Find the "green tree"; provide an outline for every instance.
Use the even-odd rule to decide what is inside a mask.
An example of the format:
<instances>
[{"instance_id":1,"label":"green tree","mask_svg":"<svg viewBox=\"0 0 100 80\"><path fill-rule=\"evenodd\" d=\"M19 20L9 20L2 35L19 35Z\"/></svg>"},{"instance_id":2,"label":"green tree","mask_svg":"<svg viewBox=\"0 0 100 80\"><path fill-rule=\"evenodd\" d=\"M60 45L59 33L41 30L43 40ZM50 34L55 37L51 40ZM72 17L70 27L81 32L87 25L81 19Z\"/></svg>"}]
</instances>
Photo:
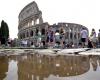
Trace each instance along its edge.
<instances>
[{"instance_id":1,"label":"green tree","mask_svg":"<svg viewBox=\"0 0 100 80\"><path fill-rule=\"evenodd\" d=\"M4 22L4 19L3 21L2 19L0 32L1 36L1 43L4 44L5 44L9 37L9 30L8 26L6 22Z\"/></svg>"}]
</instances>

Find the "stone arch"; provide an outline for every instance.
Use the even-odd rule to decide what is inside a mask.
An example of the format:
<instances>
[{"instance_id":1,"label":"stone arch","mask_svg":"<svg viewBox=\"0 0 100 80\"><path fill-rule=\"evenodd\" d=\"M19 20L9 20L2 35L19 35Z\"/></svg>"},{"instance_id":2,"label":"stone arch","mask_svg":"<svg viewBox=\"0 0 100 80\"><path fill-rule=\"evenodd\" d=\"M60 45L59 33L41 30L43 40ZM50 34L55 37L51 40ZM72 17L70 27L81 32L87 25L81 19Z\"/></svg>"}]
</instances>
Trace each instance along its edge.
<instances>
[{"instance_id":1,"label":"stone arch","mask_svg":"<svg viewBox=\"0 0 100 80\"><path fill-rule=\"evenodd\" d=\"M38 36L39 29L37 27L36 29L36 33L35 31L36 36Z\"/></svg>"},{"instance_id":2,"label":"stone arch","mask_svg":"<svg viewBox=\"0 0 100 80\"><path fill-rule=\"evenodd\" d=\"M39 19L37 19L36 22L36 24L39 24Z\"/></svg>"},{"instance_id":3,"label":"stone arch","mask_svg":"<svg viewBox=\"0 0 100 80\"><path fill-rule=\"evenodd\" d=\"M45 29L43 27L41 30L42 35L45 35Z\"/></svg>"},{"instance_id":4,"label":"stone arch","mask_svg":"<svg viewBox=\"0 0 100 80\"><path fill-rule=\"evenodd\" d=\"M32 29L30 32L30 36L32 37L34 32L33 31Z\"/></svg>"},{"instance_id":5,"label":"stone arch","mask_svg":"<svg viewBox=\"0 0 100 80\"><path fill-rule=\"evenodd\" d=\"M32 26L34 26L34 20L32 20Z\"/></svg>"}]
</instances>

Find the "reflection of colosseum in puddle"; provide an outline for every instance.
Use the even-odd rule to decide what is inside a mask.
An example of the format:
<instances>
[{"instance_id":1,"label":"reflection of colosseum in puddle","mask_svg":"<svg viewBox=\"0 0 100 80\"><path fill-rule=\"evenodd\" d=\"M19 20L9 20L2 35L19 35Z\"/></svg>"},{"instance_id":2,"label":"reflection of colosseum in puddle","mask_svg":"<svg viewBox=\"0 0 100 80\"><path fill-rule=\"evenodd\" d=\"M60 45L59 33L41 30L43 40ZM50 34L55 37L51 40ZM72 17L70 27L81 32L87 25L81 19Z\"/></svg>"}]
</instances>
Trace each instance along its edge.
<instances>
[{"instance_id":1,"label":"reflection of colosseum in puddle","mask_svg":"<svg viewBox=\"0 0 100 80\"><path fill-rule=\"evenodd\" d=\"M91 63L93 67L93 70L96 71L98 66L100 67L100 57L99 59L100 56L92 56L91 59Z\"/></svg>"},{"instance_id":2,"label":"reflection of colosseum in puddle","mask_svg":"<svg viewBox=\"0 0 100 80\"><path fill-rule=\"evenodd\" d=\"M43 56L38 56L34 55L32 56L28 56L27 59L21 60L18 62L18 77L19 75L18 79L19 78L18 80L31 80L33 78L34 78L33 80L37 80L38 77L40 79L38 80L43 80L45 78L50 77L48 76L53 75L62 77L73 76L80 75L88 71L90 67L89 58L86 56L57 56L59 57L55 56L57 57Z\"/></svg>"},{"instance_id":3,"label":"reflection of colosseum in puddle","mask_svg":"<svg viewBox=\"0 0 100 80\"><path fill-rule=\"evenodd\" d=\"M2 57L4 56L1 57L0 55L0 80L2 80L6 77L6 73L8 70L8 61L7 57Z\"/></svg>"},{"instance_id":4,"label":"reflection of colosseum in puddle","mask_svg":"<svg viewBox=\"0 0 100 80\"><path fill-rule=\"evenodd\" d=\"M51 75L62 77L76 76L79 77L76 75L80 75L81 76L85 74L83 73L88 73L88 75L90 75L89 72L94 71L94 72L100 70L100 56L94 56L90 57L86 56L70 56L72 55L68 56L51 56L35 54L34 55L30 55L14 56L4 57L0 57L0 80L2 80L6 77L10 75L5 73L7 72L8 73L7 71L9 71L8 66L9 66L11 61L13 60L18 61L18 63L16 67L17 68L18 66L18 72L17 70L18 76L18 80L41 80L48 79L50 76ZM90 62L91 64L92 67L90 67ZM10 62L8 61L10 60ZM9 65L8 63L9 62Z\"/></svg>"}]
</instances>

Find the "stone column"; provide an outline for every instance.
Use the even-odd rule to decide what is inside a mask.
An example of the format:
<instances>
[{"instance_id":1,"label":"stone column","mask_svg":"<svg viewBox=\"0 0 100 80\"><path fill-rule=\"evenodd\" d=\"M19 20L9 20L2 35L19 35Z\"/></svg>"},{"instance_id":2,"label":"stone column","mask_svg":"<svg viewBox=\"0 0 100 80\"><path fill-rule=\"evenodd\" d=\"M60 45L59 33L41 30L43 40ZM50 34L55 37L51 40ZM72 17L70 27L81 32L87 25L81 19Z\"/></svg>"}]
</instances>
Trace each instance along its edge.
<instances>
[{"instance_id":1,"label":"stone column","mask_svg":"<svg viewBox=\"0 0 100 80\"><path fill-rule=\"evenodd\" d=\"M34 21L34 25L36 25L36 18Z\"/></svg>"},{"instance_id":2,"label":"stone column","mask_svg":"<svg viewBox=\"0 0 100 80\"><path fill-rule=\"evenodd\" d=\"M27 38L27 32L25 30L24 35L25 33L25 38Z\"/></svg>"},{"instance_id":3,"label":"stone column","mask_svg":"<svg viewBox=\"0 0 100 80\"><path fill-rule=\"evenodd\" d=\"M76 33L77 45L78 46L79 41L78 34L79 32L77 27L76 32Z\"/></svg>"},{"instance_id":4,"label":"stone column","mask_svg":"<svg viewBox=\"0 0 100 80\"><path fill-rule=\"evenodd\" d=\"M32 21L30 19L29 21L29 26L31 26L32 25Z\"/></svg>"},{"instance_id":5,"label":"stone column","mask_svg":"<svg viewBox=\"0 0 100 80\"><path fill-rule=\"evenodd\" d=\"M42 24L43 23L42 12L39 14L39 24Z\"/></svg>"},{"instance_id":6,"label":"stone column","mask_svg":"<svg viewBox=\"0 0 100 80\"><path fill-rule=\"evenodd\" d=\"M32 26L34 26L34 20L32 20Z\"/></svg>"},{"instance_id":7,"label":"stone column","mask_svg":"<svg viewBox=\"0 0 100 80\"><path fill-rule=\"evenodd\" d=\"M42 24L43 22L42 15L39 19L39 24Z\"/></svg>"},{"instance_id":8,"label":"stone column","mask_svg":"<svg viewBox=\"0 0 100 80\"><path fill-rule=\"evenodd\" d=\"M68 30L69 29L68 33L69 32L68 38L68 42L70 42L70 33L71 31L69 26Z\"/></svg>"},{"instance_id":9,"label":"stone column","mask_svg":"<svg viewBox=\"0 0 100 80\"><path fill-rule=\"evenodd\" d=\"M74 26L72 29L72 38L73 44L75 42L74 35Z\"/></svg>"},{"instance_id":10,"label":"stone column","mask_svg":"<svg viewBox=\"0 0 100 80\"><path fill-rule=\"evenodd\" d=\"M29 38L30 36L30 31L28 29L27 34Z\"/></svg>"},{"instance_id":11,"label":"stone column","mask_svg":"<svg viewBox=\"0 0 100 80\"><path fill-rule=\"evenodd\" d=\"M77 35L76 36L77 41L78 39L78 27L76 30Z\"/></svg>"}]
</instances>

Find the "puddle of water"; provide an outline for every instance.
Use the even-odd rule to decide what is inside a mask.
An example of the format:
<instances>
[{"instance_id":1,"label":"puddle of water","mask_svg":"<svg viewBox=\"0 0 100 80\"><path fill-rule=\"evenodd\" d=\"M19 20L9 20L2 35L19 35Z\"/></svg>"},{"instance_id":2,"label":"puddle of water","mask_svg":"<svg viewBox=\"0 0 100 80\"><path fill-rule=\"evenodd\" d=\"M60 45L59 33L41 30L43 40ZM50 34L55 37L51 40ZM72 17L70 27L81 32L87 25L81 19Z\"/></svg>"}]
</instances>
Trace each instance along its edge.
<instances>
[{"instance_id":1,"label":"puddle of water","mask_svg":"<svg viewBox=\"0 0 100 80\"><path fill-rule=\"evenodd\" d=\"M69 55L63 56L65 55L61 56L52 56L36 54L32 54L28 55L20 55L14 56L16 55L10 56L0 56L0 80L99 80L100 78L100 56L90 56L84 55L86 56L80 55L75 55L77 56Z\"/></svg>"}]
</instances>

